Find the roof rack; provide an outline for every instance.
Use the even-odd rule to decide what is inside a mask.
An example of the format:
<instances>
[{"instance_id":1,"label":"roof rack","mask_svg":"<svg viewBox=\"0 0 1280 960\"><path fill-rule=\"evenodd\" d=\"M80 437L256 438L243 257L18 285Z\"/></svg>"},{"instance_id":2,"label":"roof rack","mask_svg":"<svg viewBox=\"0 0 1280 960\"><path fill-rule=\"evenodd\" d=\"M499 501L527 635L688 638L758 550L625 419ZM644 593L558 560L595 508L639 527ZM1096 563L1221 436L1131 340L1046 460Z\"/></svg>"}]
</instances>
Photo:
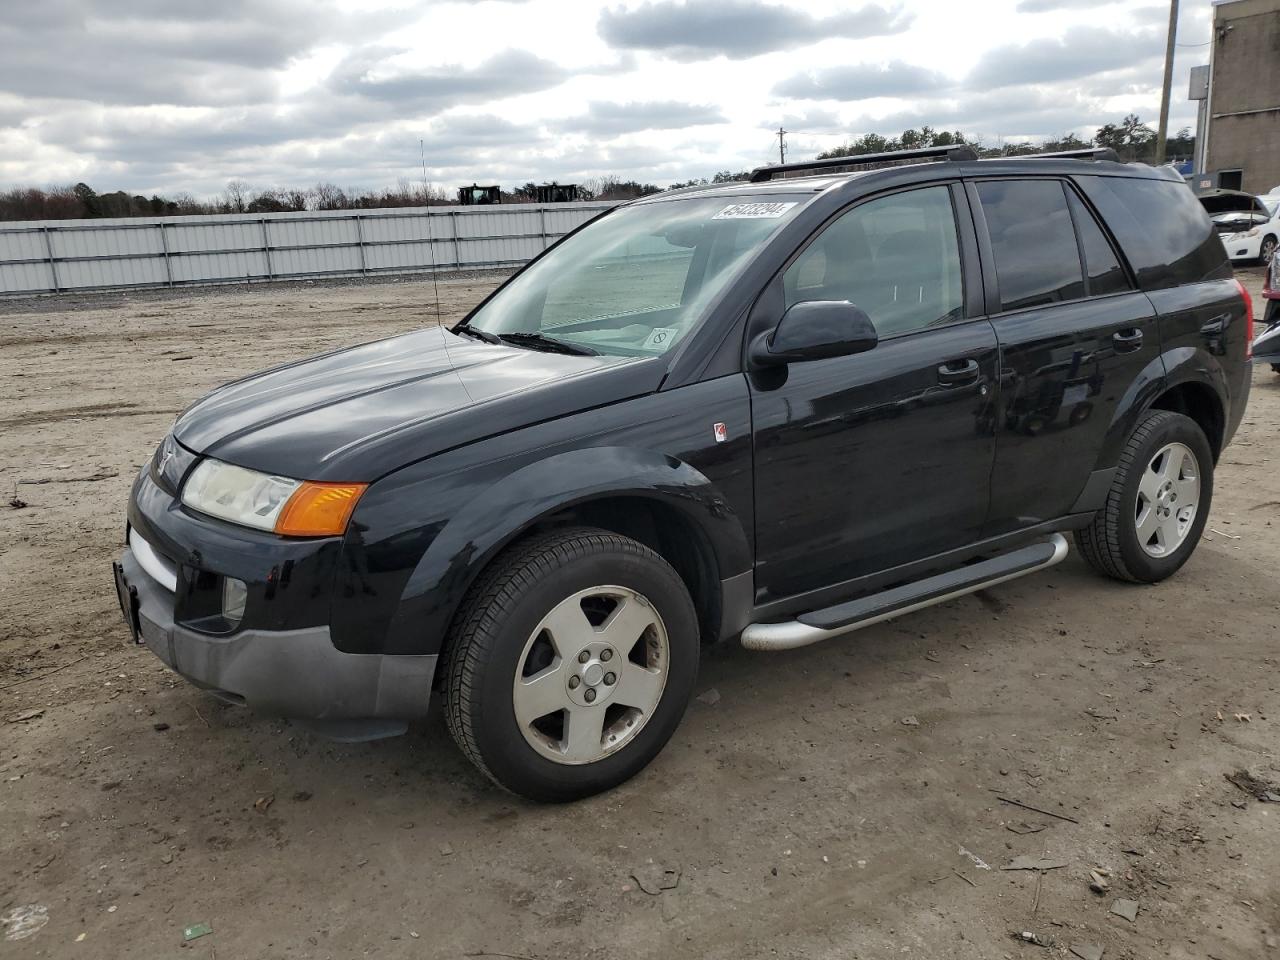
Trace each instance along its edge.
<instances>
[{"instance_id":1,"label":"roof rack","mask_svg":"<svg viewBox=\"0 0 1280 960\"><path fill-rule=\"evenodd\" d=\"M752 171L749 181L755 183L772 180L775 175L801 171L813 171L888 162L935 160L961 161L976 160L978 155L969 145L941 146L830 158L760 167Z\"/></svg>"},{"instance_id":2,"label":"roof rack","mask_svg":"<svg viewBox=\"0 0 1280 960\"><path fill-rule=\"evenodd\" d=\"M992 159L1010 160L1033 159L1072 159L1102 161L1119 161L1120 159L1116 151L1111 148L1089 148L1085 149L1017 155L993 158Z\"/></svg>"}]
</instances>

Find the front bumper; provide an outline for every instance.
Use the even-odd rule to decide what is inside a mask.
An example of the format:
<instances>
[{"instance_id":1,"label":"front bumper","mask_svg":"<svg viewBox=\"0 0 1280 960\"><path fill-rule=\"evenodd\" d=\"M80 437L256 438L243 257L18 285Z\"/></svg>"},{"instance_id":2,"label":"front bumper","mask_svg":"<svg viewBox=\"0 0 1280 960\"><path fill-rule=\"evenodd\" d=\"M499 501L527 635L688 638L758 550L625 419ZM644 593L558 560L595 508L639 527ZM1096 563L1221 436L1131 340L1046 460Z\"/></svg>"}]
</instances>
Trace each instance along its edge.
<instances>
[{"instance_id":1,"label":"front bumper","mask_svg":"<svg viewBox=\"0 0 1280 960\"><path fill-rule=\"evenodd\" d=\"M132 548L126 548L116 568L117 589L125 618L135 636L175 672L222 698L268 713L295 718L323 734L341 740L362 740L404 733L409 721L426 714L437 658L433 655L348 654L333 647L327 625L288 630L245 629L223 636L206 635L174 622L175 594L146 571Z\"/></svg>"},{"instance_id":2,"label":"front bumper","mask_svg":"<svg viewBox=\"0 0 1280 960\"><path fill-rule=\"evenodd\" d=\"M1263 236L1260 234L1253 237L1248 237L1227 235L1221 236L1222 241L1230 260L1234 262L1257 260L1260 256Z\"/></svg>"}]
</instances>

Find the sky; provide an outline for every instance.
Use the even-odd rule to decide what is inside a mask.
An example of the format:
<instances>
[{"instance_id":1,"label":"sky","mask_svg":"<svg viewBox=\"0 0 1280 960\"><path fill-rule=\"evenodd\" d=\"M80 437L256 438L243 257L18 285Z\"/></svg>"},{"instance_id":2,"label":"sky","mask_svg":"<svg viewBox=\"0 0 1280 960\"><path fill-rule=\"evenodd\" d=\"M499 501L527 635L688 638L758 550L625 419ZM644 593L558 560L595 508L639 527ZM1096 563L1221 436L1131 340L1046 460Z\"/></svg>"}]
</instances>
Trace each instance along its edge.
<instances>
[{"instance_id":1,"label":"sky","mask_svg":"<svg viewBox=\"0 0 1280 960\"><path fill-rule=\"evenodd\" d=\"M919 124L957 130L990 144L1075 132L1087 138L1102 124L1135 112L1154 126L1158 113L1169 4L1147 0L845 0L648 0L620 3L547 0L41 0L6 4L0 38L0 188L85 182L97 189L216 197L233 178L258 189L332 182L342 187L377 188L424 177L449 190L463 183L574 182L606 174L660 185L776 161L778 126L786 127L789 159L804 159L867 132L895 135ZM1189 67L1208 61L1211 8L1208 0L1183 0L1169 130L1195 124L1195 105L1186 99Z\"/></svg>"}]
</instances>

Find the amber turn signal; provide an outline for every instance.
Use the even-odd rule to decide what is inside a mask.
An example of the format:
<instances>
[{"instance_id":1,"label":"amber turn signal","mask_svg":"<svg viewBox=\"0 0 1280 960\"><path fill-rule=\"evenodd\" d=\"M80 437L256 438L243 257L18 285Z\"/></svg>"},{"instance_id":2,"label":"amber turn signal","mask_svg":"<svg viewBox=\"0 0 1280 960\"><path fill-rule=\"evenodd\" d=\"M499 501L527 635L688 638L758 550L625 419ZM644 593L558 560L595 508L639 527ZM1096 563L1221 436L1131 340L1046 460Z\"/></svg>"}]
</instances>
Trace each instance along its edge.
<instances>
[{"instance_id":1,"label":"amber turn signal","mask_svg":"<svg viewBox=\"0 0 1280 960\"><path fill-rule=\"evenodd\" d=\"M274 528L276 533L289 536L311 537L340 535L344 533L351 515L367 484L337 484L306 481L302 483L289 499L281 511Z\"/></svg>"}]
</instances>

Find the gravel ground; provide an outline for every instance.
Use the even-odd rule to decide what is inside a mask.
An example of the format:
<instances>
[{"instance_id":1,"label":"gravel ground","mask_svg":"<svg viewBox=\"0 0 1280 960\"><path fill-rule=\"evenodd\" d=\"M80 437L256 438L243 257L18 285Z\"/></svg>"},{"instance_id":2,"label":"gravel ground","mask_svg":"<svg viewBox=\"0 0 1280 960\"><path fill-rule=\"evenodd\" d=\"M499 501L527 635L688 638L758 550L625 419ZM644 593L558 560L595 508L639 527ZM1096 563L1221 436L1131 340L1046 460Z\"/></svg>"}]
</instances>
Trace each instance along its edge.
<instances>
[{"instance_id":1,"label":"gravel ground","mask_svg":"<svg viewBox=\"0 0 1280 960\"><path fill-rule=\"evenodd\" d=\"M1259 801L1225 777L1248 767L1264 782L1280 781L1277 606L1280 376L1257 368L1247 420L1220 463L1210 531L1177 579L1151 588L1100 580L1075 555L1052 570L806 650L766 656L728 647L708 652L687 720L653 768L615 792L567 807L536 807L498 792L468 767L434 716L402 738L365 745L333 745L287 722L216 704L125 641L107 567L120 545L128 483L181 408L217 383L274 363L436 321L431 282L412 280L229 287L0 302L0 953L3 957L177 957L189 925L212 927L184 948L193 957L309 958L507 956L525 958L1065 958L1071 945L1097 944L1109 958L1280 958L1280 806ZM454 318L492 288L492 277L441 280L442 314ZM1132 921L1110 912L1120 900L1138 903ZM1052 869L1002 870L1024 856ZM1091 893L1089 869L1097 869L1109 889ZM1021 942L1023 930L1051 946Z\"/></svg>"}]
</instances>

